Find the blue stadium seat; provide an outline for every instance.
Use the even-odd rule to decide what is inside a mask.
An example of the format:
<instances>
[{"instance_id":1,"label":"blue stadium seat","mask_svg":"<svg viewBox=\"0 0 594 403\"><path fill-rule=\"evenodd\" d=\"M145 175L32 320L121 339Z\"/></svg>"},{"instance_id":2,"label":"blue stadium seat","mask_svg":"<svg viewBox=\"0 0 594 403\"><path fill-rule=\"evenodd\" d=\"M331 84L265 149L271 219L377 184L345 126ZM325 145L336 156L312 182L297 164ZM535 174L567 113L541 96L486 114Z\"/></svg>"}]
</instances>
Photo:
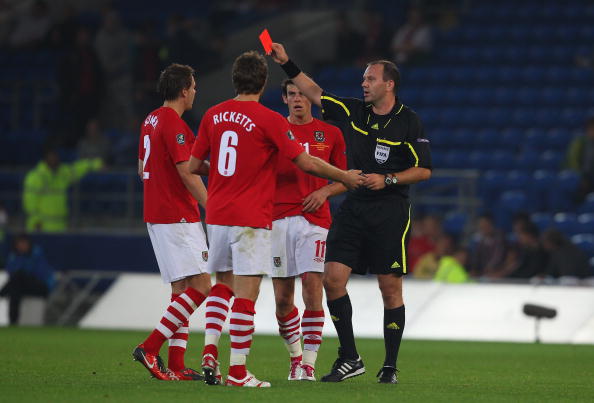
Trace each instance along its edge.
<instances>
[{"instance_id":1,"label":"blue stadium seat","mask_svg":"<svg viewBox=\"0 0 594 403\"><path fill-rule=\"evenodd\" d=\"M579 233L587 233L594 234L594 212L592 213L588 213L580 214L577 218L579 229Z\"/></svg>"},{"instance_id":2,"label":"blue stadium seat","mask_svg":"<svg viewBox=\"0 0 594 403\"><path fill-rule=\"evenodd\" d=\"M534 209L538 211L543 211L548 210L548 195L556 177L554 173L544 170L538 170L533 173L532 178L528 186L528 190L529 200Z\"/></svg>"},{"instance_id":3,"label":"blue stadium seat","mask_svg":"<svg viewBox=\"0 0 594 403\"><path fill-rule=\"evenodd\" d=\"M578 209L577 212L582 214L594 212L594 192L589 194L588 194L585 200L582 204Z\"/></svg>"},{"instance_id":4,"label":"blue stadium seat","mask_svg":"<svg viewBox=\"0 0 594 403\"><path fill-rule=\"evenodd\" d=\"M588 234L576 234L571 237L571 242L577 246L585 252L588 256L590 258L594 257L594 234L586 233Z\"/></svg>"},{"instance_id":5,"label":"blue stadium seat","mask_svg":"<svg viewBox=\"0 0 594 403\"><path fill-rule=\"evenodd\" d=\"M539 158L539 154L532 150L528 149L516 157L516 168L524 170L531 171L537 168L539 164L538 162Z\"/></svg>"},{"instance_id":6,"label":"blue stadium seat","mask_svg":"<svg viewBox=\"0 0 594 403\"><path fill-rule=\"evenodd\" d=\"M467 223L468 219L467 215L464 212L453 211L446 214L443 221L443 226L445 231L450 234L457 236L461 235L463 232Z\"/></svg>"},{"instance_id":7,"label":"blue stadium seat","mask_svg":"<svg viewBox=\"0 0 594 403\"><path fill-rule=\"evenodd\" d=\"M467 155L467 168L478 169L482 170L489 169L491 164L489 158L490 156L488 152L482 151L474 151Z\"/></svg>"},{"instance_id":8,"label":"blue stadium seat","mask_svg":"<svg viewBox=\"0 0 594 403\"><path fill-rule=\"evenodd\" d=\"M521 171L515 170L509 172L506 177L506 188L510 190L526 190L528 186L530 179L528 174Z\"/></svg>"},{"instance_id":9,"label":"blue stadium seat","mask_svg":"<svg viewBox=\"0 0 594 403\"><path fill-rule=\"evenodd\" d=\"M479 192L482 199L486 201L490 201L495 200L500 193L503 189L505 185L505 175L502 171L492 170L488 170L483 174L479 183Z\"/></svg>"},{"instance_id":10,"label":"blue stadium seat","mask_svg":"<svg viewBox=\"0 0 594 403\"><path fill-rule=\"evenodd\" d=\"M540 231L543 231L553 226L553 219L550 213L533 213L530 217L533 223L538 227Z\"/></svg>"},{"instance_id":11,"label":"blue stadium seat","mask_svg":"<svg viewBox=\"0 0 594 403\"><path fill-rule=\"evenodd\" d=\"M498 150L499 151L489 152L489 166L491 169L504 170L510 170L515 168L515 156L511 152Z\"/></svg>"},{"instance_id":12,"label":"blue stadium seat","mask_svg":"<svg viewBox=\"0 0 594 403\"><path fill-rule=\"evenodd\" d=\"M556 213L553 217L553 225L562 232L567 235L573 235L579 232L579 227L575 213L568 213L562 212L564 213Z\"/></svg>"},{"instance_id":13,"label":"blue stadium seat","mask_svg":"<svg viewBox=\"0 0 594 403\"><path fill-rule=\"evenodd\" d=\"M552 170L556 170L560 168L564 156L562 151L554 151L550 150L544 152L541 156L539 163L539 168L544 169Z\"/></svg>"},{"instance_id":14,"label":"blue stadium seat","mask_svg":"<svg viewBox=\"0 0 594 403\"><path fill-rule=\"evenodd\" d=\"M511 226L511 219L515 213L519 212L526 211L528 207L528 199L524 191L517 190L510 190L504 192L499 199L494 215L496 221L499 226L506 230L509 230Z\"/></svg>"},{"instance_id":15,"label":"blue stadium seat","mask_svg":"<svg viewBox=\"0 0 594 403\"><path fill-rule=\"evenodd\" d=\"M578 174L572 171L563 171L558 173L554 181L551 185L548 195L548 208L555 211L566 211L572 209L574 196L577 190L578 184L580 179Z\"/></svg>"}]
</instances>

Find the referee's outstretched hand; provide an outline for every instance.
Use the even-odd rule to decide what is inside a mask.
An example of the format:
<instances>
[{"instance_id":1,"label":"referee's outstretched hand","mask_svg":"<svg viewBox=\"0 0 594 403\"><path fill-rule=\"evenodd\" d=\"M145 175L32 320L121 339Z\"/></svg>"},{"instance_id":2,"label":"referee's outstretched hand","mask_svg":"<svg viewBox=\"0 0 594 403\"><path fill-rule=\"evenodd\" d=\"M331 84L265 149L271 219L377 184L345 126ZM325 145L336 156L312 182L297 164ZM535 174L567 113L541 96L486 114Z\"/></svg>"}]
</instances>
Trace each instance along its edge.
<instances>
[{"instance_id":1,"label":"referee's outstretched hand","mask_svg":"<svg viewBox=\"0 0 594 403\"><path fill-rule=\"evenodd\" d=\"M274 61L279 64L285 64L289 59L289 57L285 50L283 45L279 43L275 43L273 42L271 46L272 46L272 51L271 56Z\"/></svg>"}]
</instances>

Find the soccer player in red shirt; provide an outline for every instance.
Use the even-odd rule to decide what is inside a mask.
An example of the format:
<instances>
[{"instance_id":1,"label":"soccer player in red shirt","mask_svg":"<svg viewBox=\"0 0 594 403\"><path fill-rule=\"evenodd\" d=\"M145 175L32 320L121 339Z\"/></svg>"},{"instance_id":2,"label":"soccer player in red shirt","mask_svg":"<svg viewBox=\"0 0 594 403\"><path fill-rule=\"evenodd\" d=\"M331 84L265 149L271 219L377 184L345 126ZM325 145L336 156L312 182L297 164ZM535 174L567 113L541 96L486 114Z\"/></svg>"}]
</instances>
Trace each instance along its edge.
<instances>
[{"instance_id":1,"label":"soccer player in red shirt","mask_svg":"<svg viewBox=\"0 0 594 403\"><path fill-rule=\"evenodd\" d=\"M272 274L276 305L276 313L280 334L285 341L290 357L289 380L304 380L315 381L315 364L322 337L324 314L322 303L322 276L324 265L326 239L331 220L328 198L346 191L344 186L337 182L330 184L326 180L308 175L297 168L287 158L280 158L278 167L272 235ZM289 113L288 120L291 131L307 152L341 169L346 169L345 143L340 129L312 117L311 103L289 78L281 84L283 101L288 105ZM302 276L302 294L305 306L302 320L294 303L295 276ZM304 344L301 348L300 325L302 329Z\"/></svg>"},{"instance_id":2,"label":"soccer player in red shirt","mask_svg":"<svg viewBox=\"0 0 594 403\"><path fill-rule=\"evenodd\" d=\"M201 178L190 173L188 162L194 140L194 134L180 116L191 108L196 94L196 85L193 68L185 65L172 64L161 73L158 83L158 90L164 100L163 106L150 113L142 124L139 147L138 171L144 185L144 217L163 281L171 284L172 293L171 302L159 324L146 340L134 349L133 358L142 363L155 378L163 380L200 380L204 378L197 372L184 366L184 357L188 336L188 321L191 314L205 299L211 289L210 276L206 271L207 247L204 231L201 224L197 202L205 206L207 197L206 190ZM169 339L168 369L164 367L158 354L163 342Z\"/></svg>"},{"instance_id":3,"label":"soccer player in red shirt","mask_svg":"<svg viewBox=\"0 0 594 403\"><path fill-rule=\"evenodd\" d=\"M271 383L260 381L246 370L246 361L250 349L254 327L255 304L263 275L270 274L272 212L278 158L289 158L301 169L309 173L343 183L349 188L357 188L365 179L356 171L344 171L306 153L289 129L287 121L281 115L266 108L258 102L267 80L268 69L265 57L252 50L241 55L233 63L232 78L237 97L210 108L203 116L190 162L190 171L199 174L209 173L209 195L206 210L210 248L209 253L208 270L214 272L233 271L233 289L236 297L231 308L230 323L231 349L229 374L226 380L226 385L246 387L269 387ZM202 360L206 383L217 384L215 374L218 369L216 345L205 346L205 354L213 356L213 360ZM219 313L224 324L226 313L222 308ZM211 166L206 166L203 161L210 155Z\"/></svg>"}]
</instances>

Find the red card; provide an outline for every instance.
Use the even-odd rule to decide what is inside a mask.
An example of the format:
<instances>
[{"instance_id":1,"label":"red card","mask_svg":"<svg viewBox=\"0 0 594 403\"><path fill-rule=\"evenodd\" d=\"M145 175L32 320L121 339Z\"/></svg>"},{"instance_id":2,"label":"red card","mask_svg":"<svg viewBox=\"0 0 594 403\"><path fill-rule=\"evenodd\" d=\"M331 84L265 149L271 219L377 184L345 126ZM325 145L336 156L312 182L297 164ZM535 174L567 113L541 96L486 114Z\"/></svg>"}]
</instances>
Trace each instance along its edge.
<instances>
[{"instance_id":1,"label":"red card","mask_svg":"<svg viewBox=\"0 0 594 403\"><path fill-rule=\"evenodd\" d=\"M272 40L269 33L267 29L264 29L260 35L259 36L260 41L267 55L270 55L272 51Z\"/></svg>"}]
</instances>

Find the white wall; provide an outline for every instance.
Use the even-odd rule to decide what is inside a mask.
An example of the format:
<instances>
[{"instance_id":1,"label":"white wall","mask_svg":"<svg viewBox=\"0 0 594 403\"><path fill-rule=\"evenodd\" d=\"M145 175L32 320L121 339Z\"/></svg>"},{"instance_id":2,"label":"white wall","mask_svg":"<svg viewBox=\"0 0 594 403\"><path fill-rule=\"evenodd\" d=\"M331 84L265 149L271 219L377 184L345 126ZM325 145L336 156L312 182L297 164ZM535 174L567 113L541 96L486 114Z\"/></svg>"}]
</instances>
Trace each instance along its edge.
<instances>
[{"instance_id":1,"label":"white wall","mask_svg":"<svg viewBox=\"0 0 594 403\"><path fill-rule=\"evenodd\" d=\"M468 340L531 342L534 338L534 321L524 316L522 309L523 303L534 303L557 308L559 313L556 319L543 321L541 328L542 341L556 343L583 343L594 344L594 288L512 285L494 285L480 284L448 285L410 280L405 280L406 328L404 337L418 339ZM85 328L139 329L150 330L156 325L169 301L169 286L162 283L158 275L127 274L121 276L111 288L86 316L79 325ZM381 298L375 280L353 278L348 286L354 312L353 319L355 335L367 337L382 337L383 309ZM278 330L274 313L274 301L271 281L265 278L256 308L256 333L277 334ZM199 308L190 321L190 327L194 330L203 330L204 308ZM325 335L335 335L334 327L327 318ZM297 281L296 296L301 294L300 282ZM303 306L298 297L297 304L301 311Z\"/></svg>"}]
</instances>

